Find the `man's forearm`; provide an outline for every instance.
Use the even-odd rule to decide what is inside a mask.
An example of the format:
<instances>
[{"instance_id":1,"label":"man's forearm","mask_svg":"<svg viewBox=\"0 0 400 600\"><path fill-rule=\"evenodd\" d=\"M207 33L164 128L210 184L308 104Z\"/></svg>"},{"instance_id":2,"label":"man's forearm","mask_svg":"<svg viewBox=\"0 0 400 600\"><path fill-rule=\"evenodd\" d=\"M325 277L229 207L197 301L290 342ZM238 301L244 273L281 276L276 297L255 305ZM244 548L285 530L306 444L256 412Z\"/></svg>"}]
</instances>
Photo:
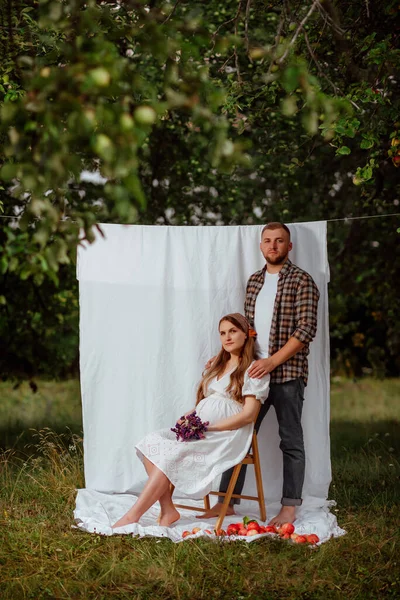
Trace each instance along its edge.
<instances>
[{"instance_id":1,"label":"man's forearm","mask_svg":"<svg viewBox=\"0 0 400 600\"><path fill-rule=\"evenodd\" d=\"M291 358L301 350L305 345L305 344L301 342L295 337L291 337L286 343L283 347L270 357L272 363L274 367L274 369L284 363Z\"/></svg>"},{"instance_id":2,"label":"man's forearm","mask_svg":"<svg viewBox=\"0 0 400 600\"><path fill-rule=\"evenodd\" d=\"M257 360L250 367L248 371L249 376L253 378L260 378L266 374L270 373L280 365L284 363L296 354L306 345L292 336L280 350L270 357Z\"/></svg>"}]
</instances>

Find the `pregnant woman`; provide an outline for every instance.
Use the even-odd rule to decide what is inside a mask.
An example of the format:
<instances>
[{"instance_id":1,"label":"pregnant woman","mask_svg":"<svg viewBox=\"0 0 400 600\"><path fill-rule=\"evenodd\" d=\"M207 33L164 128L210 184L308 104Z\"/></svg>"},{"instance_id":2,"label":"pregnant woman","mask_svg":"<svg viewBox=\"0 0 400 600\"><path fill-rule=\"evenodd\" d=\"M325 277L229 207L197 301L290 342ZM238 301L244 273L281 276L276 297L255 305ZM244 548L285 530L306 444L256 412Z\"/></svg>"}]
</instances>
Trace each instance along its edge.
<instances>
[{"instance_id":1,"label":"pregnant woman","mask_svg":"<svg viewBox=\"0 0 400 600\"><path fill-rule=\"evenodd\" d=\"M269 374L257 380L248 376L247 370L255 359L255 331L251 329L245 317L238 312L222 317L219 323L219 331L222 348L211 365L205 372L198 388L196 407L191 409L185 416L195 411L203 423L209 422L204 439L184 441L178 440L170 429L164 429L148 434L136 446L137 453L143 463L148 475L148 480L136 503L113 525L114 529L138 522L140 518L156 501L160 502L161 511L159 522L161 526L169 526L181 518L171 499L170 482L179 491L194 498L200 498L208 493L215 478L241 461L250 447L254 424L260 405L267 398L269 389Z\"/></svg>"}]
</instances>

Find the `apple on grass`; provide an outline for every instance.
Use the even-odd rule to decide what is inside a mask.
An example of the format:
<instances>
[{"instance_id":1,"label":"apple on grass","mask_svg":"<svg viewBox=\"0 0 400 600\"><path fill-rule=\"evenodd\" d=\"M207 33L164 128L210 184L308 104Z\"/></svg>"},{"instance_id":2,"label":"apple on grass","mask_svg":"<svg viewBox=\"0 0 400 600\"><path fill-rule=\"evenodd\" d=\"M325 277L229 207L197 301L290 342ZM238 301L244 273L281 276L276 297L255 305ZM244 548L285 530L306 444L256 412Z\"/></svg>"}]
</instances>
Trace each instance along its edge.
<instances>
[{"instance_id":1,"label":"apple on grass","mask_svg":"<svg viewBox=\"0 0 400 600\"><path fill-rule=\"evenodd\" d=\"M298 544L302 544L307 542L307 538L306 537L302 535L298 535L296 539L293 541Z\"/></svg>"},{"instance_id":2,"label":"apple on grass","mask_svg":"<svg viewBox=\"0 0 400 600\"><path fill-rule=\"evenodd\" d=\"M278 530L279 534L283 536L288 534L290 536L293 532L294 534L295 529L294 525L291 523L284 523Z\"/></svg>"},{"instance_id":3,"label":"apple on grass","mask_svg":"<svg viewBox=\"0 0 400 600\"><path fill-rule=\"evenodd\" d=\"M308 534L307 536L306 534L306 538L309 544L315 544L319 542L320 541L318 536L315 534Z\"/></svg>"}]
</instances>

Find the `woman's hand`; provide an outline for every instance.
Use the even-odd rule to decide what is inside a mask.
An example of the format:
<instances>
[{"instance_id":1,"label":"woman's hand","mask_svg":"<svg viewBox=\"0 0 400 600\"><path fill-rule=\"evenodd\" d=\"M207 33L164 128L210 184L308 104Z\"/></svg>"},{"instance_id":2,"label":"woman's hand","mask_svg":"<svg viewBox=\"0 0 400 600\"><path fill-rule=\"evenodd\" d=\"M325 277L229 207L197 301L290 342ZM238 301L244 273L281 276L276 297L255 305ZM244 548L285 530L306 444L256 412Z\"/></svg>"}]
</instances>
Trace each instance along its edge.
<instances>
[{"instance_id":1,"label":"woman's hand","mask_svg":"<svg viewBox=\"0 0 400 600\"><path fill-rule=\"evenodd\" d=\"M242 411L235 415L226 418L219 421L214 424L207 427L207 431L210 432L226 431L239 429L244 426L254 422L258 414L260 407L260 401L257 400L255 396L249 396L244 397L244 403Z\"/></svg>"},{"instance_id":2,"label":"woman's hand","mask_svg":"<svg viewBox=\"0 0 400 600\"><path fill-rule=\"evenodd\" d=\"M180 419L175 422L180 425L183 422L184 418L196 411L196 408L192 408L192 409L186 412Z\"/></svg>"}]
</instances>

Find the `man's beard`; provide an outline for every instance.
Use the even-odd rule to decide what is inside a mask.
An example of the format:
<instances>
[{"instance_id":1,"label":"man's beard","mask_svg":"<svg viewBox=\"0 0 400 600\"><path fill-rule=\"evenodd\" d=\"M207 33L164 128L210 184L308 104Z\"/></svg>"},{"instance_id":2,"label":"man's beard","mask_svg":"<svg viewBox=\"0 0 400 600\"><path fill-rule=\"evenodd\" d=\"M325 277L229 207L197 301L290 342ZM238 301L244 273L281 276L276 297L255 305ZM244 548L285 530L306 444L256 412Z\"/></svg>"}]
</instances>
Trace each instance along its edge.
<instances>
[{"instance_id":1,"label":"man's beard","mask_svg":"<svg viewBox=\"0 0 400 600\"><path fill-rule=\"evenodd\" d=\"M267 255L265 258L266 262L269 264L274 265L278 265L283 264L286 260L288 256L288 254L284 255L278 255L273 258L272 258Z\"/></svg>"}]
</instances>

